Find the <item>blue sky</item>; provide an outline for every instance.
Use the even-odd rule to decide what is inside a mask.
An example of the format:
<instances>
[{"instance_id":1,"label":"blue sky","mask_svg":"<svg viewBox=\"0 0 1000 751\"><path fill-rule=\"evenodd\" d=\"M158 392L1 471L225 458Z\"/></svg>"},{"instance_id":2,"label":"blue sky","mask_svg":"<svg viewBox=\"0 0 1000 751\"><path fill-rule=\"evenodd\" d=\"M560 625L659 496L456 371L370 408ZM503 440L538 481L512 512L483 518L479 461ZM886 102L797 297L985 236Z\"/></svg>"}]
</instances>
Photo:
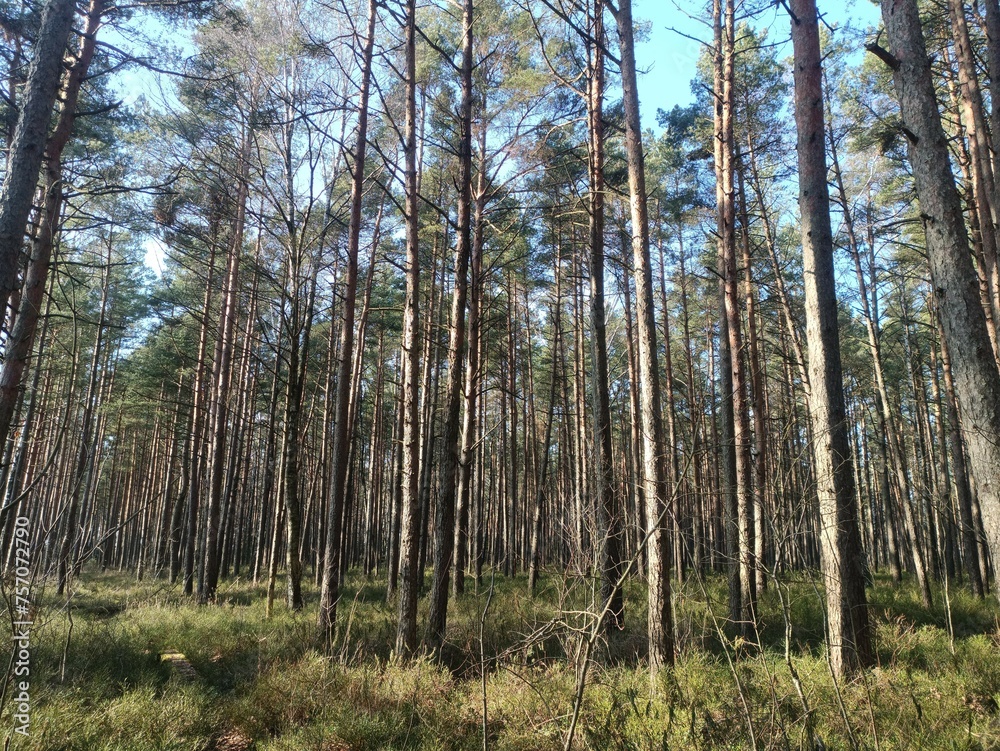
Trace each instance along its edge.
<instances>
[{"instance_id":1,"label":"blue sky","mask_svg":"<svg viewBox=\"0 0 1000 751\"><path fill-rule=\"evenodd\" d=\"M694 100L690 87L701 45L683 34L710 42L712 34L705 8L711 0L634 0L633 13L637 23L647 22L651 25L648 40L636 44L637 66L646 74L641 74L639 84L640 103L645 127L655 127L656 109L670 110L674 105L684 105ZM863 29L879 22L879 7L868 0L848 0L841 2L818 0L819 11L831 26L838 27L847 24ZM753 25L759 27L771 27L771 39L777 41L788 38L790 21L784 7L776 6L765 11ZM783 54L791 54L790 42Z\"/></svg>"},{"instance_id":2,"label":"blue sky","mask_svg":"<svg viewBox=\"0 0 1000 751\"><path fill-rule=\"evenodd\" d=\"M706 7L710 7L710 0L634 0L633 11L636 22L650 27L647 38L636 45L637 64L640 70L639 93L644 127L657 129L656 114L658 109L670 110L673 106L688 104L693 100L690 83L694 76L696 64L702 46L696 39L711 41L711 32ZM861 29L879 23L879 8L869 0L818 0L819 9L831 26L851 25ZM130 72L122 76L123 95L130 101L142 93L157 99L160 95L154 84L156 77L144 72ZM771 27L771 39L778 41L786 39L789 33L789 19L784 8L777 6L765 11L755 22L756 27ZM149 247L146 262L160 274L162 247ZM128 45L110 30L114 43ZM790 41L780 53L791 55ZM609 91L609 98L616 96Z\"/></svg>"}]
</instances>

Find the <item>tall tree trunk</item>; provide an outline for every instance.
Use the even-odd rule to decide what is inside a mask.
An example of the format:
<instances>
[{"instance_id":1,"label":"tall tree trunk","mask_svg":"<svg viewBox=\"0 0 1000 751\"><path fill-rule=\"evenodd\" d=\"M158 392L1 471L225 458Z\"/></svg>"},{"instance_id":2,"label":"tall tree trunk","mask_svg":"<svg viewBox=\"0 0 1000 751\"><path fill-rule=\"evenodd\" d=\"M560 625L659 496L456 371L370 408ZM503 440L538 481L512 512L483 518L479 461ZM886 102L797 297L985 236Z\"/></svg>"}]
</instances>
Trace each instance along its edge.
<instances>
[{"instance_id":1,"label":"tall tree trunk","mask_svg":"<svg viewBox=\"0 0 1000 751\"><path fill-rule=\"evenodd\" d=\"M941 343L941 356L946 398L948 407L949 437L952 470L962 534L963 554L965 558L965 568L970 579L970 585L974 594L981 598L985 597L986 590L979 553L979 530L973 510L972 492L969 481L964 443L961 430L962 423L960 418L949 349L942 330ZM941 326L939 305L936 307L939 331Z\"/></svg>"},{"instance_id":2,"label":"tall tree trunk","mask_svg":"<svg viewBox=\"0 0 1000 751\"><path fill-rule=\"evenodd\" d=\"M880 330L875 302L870 302L860 259L860 245L855 228L853 213L848 200L838 157L837 143L831 125L829 129L829 139L833 173L843 214L849 252L852 258L859 287L862 313L865 320L869 346L871 350L876 386L875 398L877 411L876 422L884 462L893 467L899 496L900 508L906 521L912 514L910 508L910 483L905 470L903 452L894 417L884 372ZM932 607L932 598L922 546L915 538L911 547L914 568L925 607ZM873 277L871 294L872 300L877 302L878 292L874 282L874 245L870 240L869 247ZM891 548L896 548L894 527L890 526ZM892 498L887 494L882 497L887 511ZM887 523L892 526L892 520L889 516Z\"/></svg>"},{"instance_id":3,"label":"tall tree trunk","mask_svg":"<svg viewBox=\"0 0 1000 751\"><path fill-rule=\"evenodd\" d=\"M622 224L623 257L622 261L623 269L621 285L625 323L626 354L628 362L630 431L628 435L630 443L630 468L633 503L633 508L626 510L627 517L633 521L631 525L635 532L635 551L638 570L642 576L646 577L646 547L644 543L647 531L645 495L643 489L643 468L641 422L637 346L634 323L635 319L632 298L632 287L631 260L627 257L631 250L631 236ZM631 558L633 553L626 553Z\"/></svg>"},{"instance_id":4,"label":"tall tree trunk","mask_svg":"<svg viewBox=\"0 0 1000 751\"><path fill-rule=\"evenodd\" d=\"M731 269L735 276L735 242L733 210L732 147L733 143L732 110L733 42L730 24L733 14L732 0L716 0L713 4L713 20L715 40L714 78L715 84L714 141L718 233L718 264L720 309L719 330L719 366L721 374L722 414L720 457L720 486L723 498L723 515L725 522L726 553L729 563L729 601L730 619L745 631L752 620L754 588L750 586L745 533L746 504L741 502L739 471L738 411L735 398L735 362L741 355L733 346L733 337L740 334L731 332L729 284L727 280Z\"/></svg>"},{"instance_id":5,"label":"tall tree trunk","mask_svg":"<svg viewBox=\"0 0 1000 751\"><path fill-rule=\"evenodd\" d=\"M735 53L735 10L733 0L726 0L724 14L724 41L722 103L722 187L724 206L720 232L723 260L724 299L732 374L732 392L725 397L732 399L739 545L739 560L742 610L741 621L749 634L751 624L756 620L757 564L755 559L753 490L747 373L747 358L742 330L739 272L736 245L735 174L736 170L734 129L735 119L734 69Z\"/></svg>"},{"instance_id":6,"label":"tall tree trunk","mask_svg":"<svg viewBox=\"0 0 1000 751\"><path fill-rule=\"evenodd\" d=\"M94 460L93 453L97 444L95 437L99 431L95 429L100 398L100 375L105 339L104 329L107 321L110 281L112 268L111 257L112 238L108 237L108 255L103 273L101 302L93 354L91 361L86 394L84 398L80 436L70 482L68 506L65 515L64 532L59 551L57 579L57 596L63 596L75 564L73 554L78 541L82 505L85 499L89 472Z\"/></svg>"},{"instance_id":7,"label":"tall tree trunk","mask_svg":"<svg viewBox=\"0 0 1000 751\"><path fill-rule=\"evenodd\" d=\"M987 41L987 66L990 83L991 110L990 115L990 132L992 136L992 143L993 171L995 180L1000 174L1000 120L1000 2L996 0L983 0ZM1000 210L1000 206L994 204L994 209Z\"/></svg>"},{"instance_id":8,"label":"tall tree trunk","mask_svg":"<svg viewBox=\"0 0 1000 751\"><path fill-rule=\"evenodd\" d=\"M459 481L459 463L461 447L460 416L466 350L466 306L471 240L472 182L472 140L473 0L463 0L463 39L460 72L461 100L459 106L458 190L457 219L453 290L449 342L442 461L439 471L439 488L436 505L433 577L431 586L426 644L434 652L440 651L446 630L450 572L454 550L456 505Z\"/></svg>"},{"instance_id":9,"label":"tall tree trunk","mask_svg":"<svg viewBox=\"0 0 1000 751\"><path fill-rule=\"evenodd\" d=\"M821 559L826 595L827 636L831 667L839 677L872 663L874 657L865 592L863 558L855 501L851 451L848 438L838 328L838 320L825 146L825 125L820 42L815 0L791 0L794 59L795 115L798 141L799 203L801 216L810 380L809 410L812 425L814 469L821 516Z\"/></svg>"},{"instance_id":10,"label":"tall tree trunk","mask_svg":"<svg viewBox=\"0 0 1000 751\"><path fill-rule=\"evenodd\" d=\"M736 153L742 253L742 263L744 271L744 293L747 321L747 361L753 409L753 494L754 556L757 568L755 583L757 595L763 593L767 589L766 548L766 495L767 437L766 433L767 411L763 374L757 328L756 297L751 273L752 263L749 222L744 175L745 170L738 148Z\"/></svg>"},{"instance_id":11,"label":"tall tree trunk","mask_svg":"<svg viewBox=\"0 0 1000 751\"><path fill-rule=\"evenodd\" d=\"M46 296L45 308L41 333L23 419L13 459L6 473L2 508L0 508L0 524L4 514L8 514L3 530L3 543L0 547L0 570L5 570L15 545L14 526L18 517L23 515L20 509L23 502L22 485L29 456L30 444L29 437L33 436L36 414L40 411L38 407L40 400L40 386L48 339L47 334L49 326L52 298L51 294ZM47 387L52 369L44 368L46 372L46 385ZM41 393L48 394L47 388ZM74 370L76 361L74 357Z\"/></svg>"},{"instance_id":12,"label":"tall tree trunk","mask_svg":"<svg viewBox=\"0 0 1000 751\"><path fill-rule=\"evenodd\" d=\"M529 593L534 596L540 571L544 510L555 408L557 402L561 360L559 356L562 300L561 295L562 270L561 246L557 240L554 263L554 300L551 313L552 337L552 363L549 399L537 478L532 516L528 577Z\"/></svg>"},{"instance_id":13,"label":"tall tree trunk","mask_svg":"<svg viewBox=\"0 0 1000 751\"><path fill-rule=\"evenodd\" d=\"M289 609L296 611L301 610L303 603L301 589L302 565L300 550L303 523L302 500L300 490L300 416L303 391L303 366L306 360L299 322L300 314L299 285L297 270L290 274L290 285L295 291L289 303L293 311L287 333L289 338L288 363L288 375L286 383L282 443L282 478L281 495L285 510L287 544L285 549L286 565L286 602Z\"/></svg>"},{"instance_id":14,"label":"tall tree trunk","mask_svg":"<svg viewBox=\"0 0 1000 751\"><path fill-rule=\"evenodd\" d=\"M408 0L406 7L405 53L406 62L405 159L406 273L406 292L403 320L403 355L405 362L402 395L403 423L401 476L396 480L402 484L401 531L400 535L399 610L396 652L404 657L413 654L417 645L417 601L419 585L418 562L420 547L420 513L418 492L420 461L419 395L418 391L420 380L418 310L420 287L419 228L419 199L417 190L416 93L416 61L415 57L416 11L415 0Z\"/></svg>"},{"instance_id":15,"label":"tall tree trunk","mask_svg":"<svg viewBox=\"0 0 1000 751\"><path fill-rule=\"evenodd\" d=\"M671 493L667 486L665 463L668 451L675 448L666 446L663 432L650 254L648 210L633 37L631 0L621 0L617 16L621 50L621 69L626 132L625 139L628 168L632 233L633 265L636 293L637 331L644 461L643 466L648 528L648 626L651 673L655 676L660 668L671 667L674 662L674 640L670 585L670 520L668 516Z\"/></svg>"},{"instance_id":16,"label":"tall tree trunk","mask_svg":"<svg viewBox=\"0 0 1000 751\"><path fill-rule=\"evenodd\" d=\"M280 505L280 500L272 498L276 476L280 470L277 466L277 433L276 426L282 363L282 337L280 330L275 344L276 355L272 372L272 382L268 401L266 437L264 441L263 465L261 472L263 476L260 482L261 521L257 555L255 556L254 575L254 583L258 581L262 567L270 564L269 554L271 546L267 543L268 537L265 533L269 528L269 521L277 518L278 514L270 512L270 504ZM335 327L331 326L331 335Z\"/></svg>"},{"instance_id":17,"label":"tall tree trunk","mask_svg":"<svg viewBox=\"0 0 1000 751\"><path fill-rule=\"evenodd\" d=\"M63 195L62 166L62 154L69 140L76 117L80 88L89 68L97 42L96 37L104 7L104 0L91 0L79 49L61 87L56 125L45 146L46 157L44 195L38 226L31 244L31 253L15 322L6 344L2 370L0 374L0 447L6 444L12 417L18 400L23 372L32 349L42 300L45 290L55 237L58 231Z\"/></svg>"},{"instance_id":18,"label":"tall tree trunk","mask_svg":"<svg viewBox=\"0 0 1000 751\"><path fill-rule=\"evenodd\" d=\"M882 14L891 50L885 56L892 64L894 75L926 237L932 282L938 301L942 326L951 354L955 381L962 409L970 463L977 484L987 538L995 558L1000 550L1000 485L995 474L1000 462L1000 378L986 326L985 314L979 303L978 282L969 251L969 240L951 167L946 138L941 123L916 0L882 0Z\"/></svg>"},{"instance_id":19,"label":"tall tree trunk","mask_svg":"<svg viewBox=\"0 0 1000 751\"><path fill-rule=\"evenodd\" d=\"M348 428L350 405L354 339L354 324L364 187L365 162L367 150L368 111L377 10L377 0L368 0L368 21L362 56L362 76L359 97L358 121L352 180L343 316L335 398L331 475L332 480L325 523L326 533L324 544L318 626L328 644L332 642L335 633L337 604L339 599L339 574L342 552L340 548L341 523L346 487L348 442L350 438Z\"/></svg>"},{"instance_id":20,"label":"tall tree trunk","mask_svg":"<svg viewBox=\"0 0 1000 751\"><path fill-rule=\"evenodd\" d=\"M24 237L41 166L53 108L59 88L64 54L73 24L76 5L75 0L48 0L43 10L33 57L29 67L24 94L19 103L20 113L9 150L10 155L0 193L0 303L6 306L7 301L16 290L18 269Z\"/></svg>"},{"instance_id":21,"label":"tall tree trunk","mask_svg":"<svg viewBox=\"0 0 1000 751\"><path fill-rule=\"evenodd\" d=\"M214 601L219 580L220 560L219 542L220 538L223 485L227 461L226 449L232 364L239 292L239 268L243 241L249 184L249 170L251 135L249 131L244 133L238 164L240 170L232 235L228 251L217 347L218 357L214 365L214 382L212 390L212 408L213 418L208 506L206 510L204 565L203 577L199 580L199 602L203 604Z\"/></svg>"},{"instance_id":22,"label":"tall tree trunk","mask_svg":"<svg viewBox=\"0 0 1000 751\"><path fill-rule=\"evenodd\" d=\"M605 208L604 160L605 144L603 104L605 79L604 47L606 38L603 25L604 0L594 0L591 19L592 41L588 46L588 119L589 141L589 268L592 371L591 381L596 472L591 478L598 519L598 533L601 537L600 554L602 608L607 604L607 615L602 625L609 634L623 625L624 604L619 580L622 574L622 523L621 502L615 482L612 450L613 440L610 409L610 393L607 354L604 284L605 245L604 240Z\"/></svg>"},{"instance_id":23,"label":"tall tree trunk","mask_svg":"<svg viewBox=\"0 0 1000 751\"><path fill-rule=\"evenodd\" d=\"M687 485L694 490L690 494L688 506L689 513L693 514L692 522L694 534L694 566L698 572L704 573L704 564L706 560L708 515L704 511L704 475L702 467L702 402L695 383L694 364L690 326L690 315L688 293L689 280L686 267L686 252L683 241L683 228L678 226L678 262L680 277L680 285L683 339L686 369L686 393L689 412L691 419L691 448L693 471L693 485Z\"/></svg>"},{"instance_id":24,"label":"tall tree trunk","mask_svg":"<svg viewBox=\"0 0 1000 751\"><path fill-rule=\"evenodd\" d=\"M400 365L398 375L399 388L396 397L396 417L393 435L393 449L391 470L392 488L390 499L390 519L387 584L386 595L389 600L396 595L401 558L400 554L402 503L402 485L400 480L402 476L403 454L402 438L405 416L402 385L406 380L406 360L400 348Z\"/></svg>"},{"instance_id":25,"label":"tall tree trunk","mask_svg":"<svg viewBox=\"0 0 1000 751\"><path fill-rule=\"evenodd\" d=\"M481 377L480 365L482 346L481 304L483 291L482 255L484 238L484 211L486 195L486 127L482 126L479 133L479 167L474 203L473 227L470 263L470 280L468 322L468 363L466 369L463 389L464 411L463 417L454 547L454 569L451 589L456 596L464 591L465 572L469 535L469 520L472 471L476 448L478 401Z\"/></svg>"},{"instance_id":26,"label":"tall tree trunk","mask_svg":"<svg viewBox=\"0 0 1000 751\"><path fill-rule=\"evenodd\" d=\"M997 206L998 198L992 161L990 157L990 140L974 54L972 48L963 0L947 0L961 90L959 104L967 138L972 187L982 243L983 275L985 279L990 314L996 325L1000 325L1000 272L998 268ZM1000 354L1000 342L994 341L994 347Z\"/></svg>"},{"instance_id":27,"label":"tall tree trunk","mask_svg":"<svg viewBox=\"0 0 1000 751\"><path fill-rule=\"evenodd\" d=\"M672 490L669 512L672 555L678 581L684 583L684 551L682 521L682 514L680 506L681 473L679 458L676 409L673 386L675 381L673 367L670 332L670 317L666 289L666 278L667 274L664 251L662 242L658 242L658 256L660 274L659 285L663 334L664 370L667 426L666 433L666 446L668 453L666 461L667 475L667 486Z\"/></svg>"},{"instance_id":28,"label":"tall tree trunk","mask_svg":"<svg viewBox=\"0 0 1000 751\"><path fill-rule=\"evenodd\" d=\"M192 408L191 429L188 454L189 458L188 485L186 489L187 511L188 516L186 533L183 587L185 595L192 595L194 588L194 575L198 530L198 523L204 463L202 452L205 429L208 365L209 316L211 312L217 242L218 216L213 216L210 220L208 269L200 321L199 342L195 365L195 373L192 385Z\"/></svg>"}]
</instances>

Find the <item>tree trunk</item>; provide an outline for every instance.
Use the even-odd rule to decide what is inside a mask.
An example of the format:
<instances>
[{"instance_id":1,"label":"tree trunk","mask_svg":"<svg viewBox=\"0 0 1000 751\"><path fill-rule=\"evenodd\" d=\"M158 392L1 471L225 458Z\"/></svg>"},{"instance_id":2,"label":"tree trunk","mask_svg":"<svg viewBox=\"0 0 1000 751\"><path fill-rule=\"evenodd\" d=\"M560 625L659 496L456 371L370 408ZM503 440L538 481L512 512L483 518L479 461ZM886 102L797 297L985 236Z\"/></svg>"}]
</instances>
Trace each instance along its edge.
<instances>
[{"instance_id":1,"label":"tree trunk","mask_svg":"<svg viewBox=\"0 0 1000 751\"><path fill-rule=\"evenodd\" d=\"M455 596L464 592L465 571L468 548L472 469L476 451L478 403L481 375L480 359L483 344L481 329L481 305L483 285L482 256L484 237L484 209L486 194L486 130L484 125L480 130L479 141L480 164L474 204L473 229L470 264L470 280L468 322L468 364L466 368L463 391L464 408L461 450L459 464L459 480L454 547L454 569L452 581L452 589Z\"/></svg>"},{"instance_id":2,"label":"tree trunk","mask_svg":"<svg viewBox=\"0 0 1000 751\"><path fill-rule=\"evenodd\" d=\"M98 420L96 414L100 403L99 374L101 370L103 349L105 344L105 327L107 319L111 268L111 237L108 241L108 256L103 274L101 303L97 326L96 339L88 379L87 391L83 403L83 413L78 447L70 481L68 508L65 517L64 535L59 549L57 589L57 596L63 596L75 564L73 554L78 541L78 529L82 517L81 506L85 498L89 472L94 460L93 453L97 444L95 437L99 431L94 426Z\"/></svg>"},{"instance_id":3,"label":"tree trunk","mask_svg":"<svg viewBox=\"0 0 1000 751\"><path fill-rule=\"evenodd\" d=\"M733 14L732 0L716 0L713 4L713 20L715 39L714 79L715 83L714 141L718 233L718 264L720 315L719 322L719 365L721 376L722 407L719 483L723 498L723 517L725 521L726 554L729 562L729 608L731 621L745 631L752 620L754 587L750 587L744 521L746 506L739 491L739 445L736 425L738 418L736 401L733 397L736 388L734 360L738 360L740 353L732 344L728 274L730 269L735 269L735 240L732 204L732 108L733 40L730 25Z\"/></svg>"},{"instance_id":4,"label":"tree trunk","mask_svg":"<svg viewBox=\"0 0 1000 751\"><path fill-rule=\"evenodd\" d=\"M226 449L229 397L232 372L232 358L236 326L240 256L243 242L246 206L249 187L249 166L251 137L248 131L244 136L240 157L236 211L233 221L233 234L228 251L217 347L218 357L214 365L214 380L211 405L213 416L208 506L206 510L206 521L203 577L199 577L199 603L204 604L214 601L218 584L220 564L219 540L220 536L223 486L227 454Z\"/></svg>"},{"instance_id":5,"label":"tree trunk","mask_svg":"<svg viewBox=\"0 0 1000 751\"><path fill-rule=\"evenodd\" d=\"M860 259L860 246L839 163L836 139L831 126L829 131L830 151L835 182L843 213L849 252L852 258L859 289L862 313L865 320L869 346L871 350L876 389L875 396L877 413L876 422L884 463L892 465L895 474L900 506L905 521L910 519L910 484L903 462L903 449L894 417L884 372L881 339L877 310L873 311L874 303L870 303ZM911 547L914 567L924 606L930 608L933 603L922 546L916 538ZM878 291L874 281L874 246L870 237L869 248L873 278L871 294L873 301L877 301ZM890 494L884 494L883 499L887 513L892 500ZM891 548L896 549L894 526L890 527ZM892 526L891 515L886 522ZM894 580L895 576L898 566L894 566Z\"/></svg>"},{"instance_id":6,"label":"tree trunk","mask_svg":"<svg viewBox=\"0 0 1000 751\"><path fill-rule=\"evenodd\" d=\"M198 530L198 521L204 464L202 450L205 429L206 405L206 381L208 373L207 351L215 267L217 227L218 217L212 217L210 221L208 270L200 322L199 342L192 385L192 412L190 441L188 454L189 458L188 486L186 490L188 520L186 533L183 589L185 595L192 595L194 587L194 575Z\"/></svg>"},{"instance_id":7,"label":"tree trunk","mask_svg":"<svg viewBox=\"0 0 1000 751\"><path fill-rule=\"evenodd\" d=\"M439 472L439 489L436 506L433 577L431 586L426 644L431 651L440 652L446 630L450 572L454 550L456 503L459 481L459 463L461 447L460 416L466 350L466 305L471 239L472 181L472 142L473 0L463 0L463 39L460 71L461 99L459 106L458 191L456 244L455 248L454 281L449 338L448 366L442 460Z\"/></svg>"},{"instance_id":8,"label":"tree trunk","mask_svg":"<svg viewBox=\"0 0 1000 751\"><path fill-rule=\"evenodd\" d=\"M31 244L31 254L14 325L7 340L0 380L0 446L5 445L15 407L17 403L24 369L32 349L43 295L45 291L52 251L59 224L64 186L62 180L62 154L69 140L76 117L80 88L89 68L97 42L96 37L104 7L104 0L92 0L87 13L85 28L75 60L62 84L57 122L45 148L46 157L44 199L38 226Z\"/></svg>"},{"instance_id":9,"label":"tree trunk","mask_svg":"<svg viewBox=\"0 0 1000 751\"><path fill-rule=\"evenodd\" d=\"M755 580L756 594L761 595L767 588L766 547L766 490L767 440L766 429L767 415L766 398L757 329L756 298L751 272L752 264L749 221L744 176L745 170L737 148L737 168L742 254L742 262L744 270L744 293L747 321L747 365L749 369L749 383L753 408L753 494L754 556L757 569Z\"/></svg>"},{"instance_id":10,"label":"tree trunk","mask_svg":"<svg viewBox=\"0 0 1000 751\"><path fill-rule=\"evenodd\" d=\"M1000 274L998 268L997 201L995 177L990 152L990 141L981 91L965 13L964 0L948 0L948 5L961 91L960 102L961 116L965 127L970 161L969 165L972 178L972 188L982 241L985 280L991 318L1000 327ZM993 341L994 346L1000 353L1000 342Z\"/></svg>"},{"instance_id":11,"label":"tree trunk","mask_svg":"<svg viewBox=\"0 0 1000 751\"><path fill-rule=\"evenodd\" d=\"M890 46L894 75L926 237L932 282L938 302L942 327L951 355L956 388L962 408L970 465L977 484L987 537L994 557L1000 549L1000 485L995 474L1000 463L1000 378L986 326L985 314L979 302L978 282L969 251L969 240L951 168L946 138L941 123L916 2L912 0L883 0L882 13Z\"/></svg>"},{"instance_id":12,"label":"tree trunk","mask_svg":"<svg viewBox=\"0 0 1000 751\"><path fill-rule=\"evenodd\" d=\"M655 676L659 669L672 667L674 662L674 640L670 583L670 523L668 506L672 495L667 486L665 463L668 449L663 432L650 254L647 199L633 38L631 0L621 0L617 17L621 48L621 69L626 132L625 139L628 168L632 233L633 265L636 293L637 331L644 461L643 466L648 528L648 626L651 673Z\"/></svg>"},{"instance_id":13,"label":"tree trunk","mask_svg":"<svg viewBox=\"0 0 1000 751\"><path fill-rule=\"evenodd\" d=\"M561 361L559 357L562 301L561 294L562 272L561 248L557 240L554 263L554 301L552 307L552 364L549 399L536 486L532 519L528 575L528 583L529 593L534 596L540 571L544 510L555 408L557 400Z\"/></svg>"},{"instance_id":14,"label":"tree trunk","mask_svg":"<svg viewBox=\"0 0 1000 751\"><path fill-rule=\"evenodd\" d=\"M416 61L415 57L416 13L415 0L408 0L406 8L405 55L406 59L405 192L406 241L406 292L403 320L403 354L405 361L402 395L403 422L401 475L397 480L402 486L401 530L400 534L399 611L396 652L403 657L411 656L417 647L417 601L419 585L418 568L420 545L419 472L420 467L419 387L420 380L418 310L420 287L419 228L419 199L417 191L416 94Z\"/></svg>"},{"instance_id":15,"label":"tree trunk","mask_svg":"<svg viewBox=\"0 0 1000 751\"><path fill-rule=\"evenodd\" d=\"M724 206L720 232L723 260L724 299L732 374L732 392L725 396L733 401L733 436L735 456L740 578L743 628L749 633L756 619L757 563L755 559L753 490L747 373L747 358L743 339L740 300L740 287L736 248L735 173L735 152L734 129L735 116L734 85L735 37L734 2L727 0L724 13L724 41L722 103L722 187Z\"/></svg>"},{"instance_id":16,"label":"tree trunk","mask_svg":"<svg viewBox=\"0 0 1000 751\"><path fill-rule=\"evenodd\" d=\"M599 565L601 569L601 609L607 607L607 615L601 626L610 634L623 626L624 604L619 580L622 574L622 535L623 523L620 499L615 482L612 450L613 440L611 419L606 334L606 317L604 287L605 249L604 239L605 207L604 161L605 145L603 103L605 82L603 0L594 0L591 19L593 40L588 46L588 82L589 180L589 268L592 371L591 382L596 473L591 478L597 514L597 531L601 538Z\"/></svg>"},{"instance_id":17,"label":"tree trunk","mask_svg":"<svg viewBox=\"0 0 1000 751\"><path fill-rule=\"evenodd\" d=\"M972 493L969 480L958 406L952 370L950 353L942 330L941 343L941 357L945 391L948 408L949 438L952 470L962 534L963 553L965 558L965 568L970 579L970 586L976 597L983 598L986 594L986 587L981 571L981 563L979 553L979 531L973 511ZM940 330L940 310L937 309L938 325Z\"/></svg>"},{"instance_id":18,"label":"tree trunk","mask_svg":"<svg viewBox=\"0 0 1000 751\"><path fill-rule=\"evenodd\" d=\"M1000 2L996 0L983 0L987 41L987 66L989 75L991 107L990 118L990 132L992 136L992 150L994 179L1000 174L1000 151L997 147L1000 140ZM1000 210L1000 206L994 204L994 210Z\"/></svg>"},{"instance_id":19,"label":"tree trunk","mask_svg":"<svg viewBox=\"0 0 1000 751\"><path fill-rule=\"evenodd\" d=\"M821 515L821 559L826 593L827 639L832 670L839 678L870 664L874 658L864 585L863 555L855 503L851 453L848 438L838 328L838 320L824 133L825 129L820 42L815 0L791 0L796 122L798 142L799 189L807 324L807 341L811 387L809 404L813 433L814 472Z\"/></svg>"},{"instance_id":20,"label":"tree trunk","mask_svg":"<svg viewBox=\"0 0 1000 751\"><path fill-rule=\"evenodd\" d=\"M15 291L23 241L41 166L53 107L59 89L64 54L73 24L76 5L75 0L49 0L43 10L33 57L29 67L24 94L20 102L20 114L9 150L10 156L0 193L0 301L4 306Z\"/></svg>"},{"instance_id":21,"label":"tree trunk","mask_svg":"<svg viewBox=\"0 0 1000 751\"><path fill-rule=\"evenodd\" d=\"M362 76L359 98L358 120L352 180L350 215L348 231L347 268L345 284L339 361L337 373L330 475L332 479L327 511L318 620L319 629L329 645L335 634L337 605L339 598L339 574L341 559L341 524L346 487L348 442L350 438L348 429L352 376L354 337L354 325L365 167L367 148L368 107L370 95L372 62L377 12L377 0L368 0L368 20L362 60Z\"/></svg>"}]
</instances>

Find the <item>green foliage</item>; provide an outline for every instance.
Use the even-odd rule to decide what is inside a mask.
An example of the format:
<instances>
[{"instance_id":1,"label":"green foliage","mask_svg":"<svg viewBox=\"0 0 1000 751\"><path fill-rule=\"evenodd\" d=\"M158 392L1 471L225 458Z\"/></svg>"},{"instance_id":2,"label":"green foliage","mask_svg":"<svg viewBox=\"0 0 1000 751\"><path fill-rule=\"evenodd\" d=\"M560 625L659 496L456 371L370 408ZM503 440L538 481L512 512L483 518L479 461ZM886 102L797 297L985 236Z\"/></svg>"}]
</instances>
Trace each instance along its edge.
<instances>
[{"instance_id":1,"label":"green foliage","mask_svg":"<svg viewBox=\"0 0 1000 751\"><path fill-rule=\"evenodd\" d=\"M485 699L491 749L560 749L572 712L577 675L574 662L593 593L584 581L544 577L538 599L528 597L523 577L497 577L480 643L480 629L491 580L453 603L444 665L422 658L404 664L387 650L395 627L394 604L386 604L384 583L349 575L343 597L344 622L331 657L323 653L315 631L315 592L309 591L303 615L279 609L271 619L264 618L264 588L240 581L223 586L218 606L199 607L159 581L136 583L117 575L85 574L66 609L48 597L34 633L32 734L15 749L64 750L247 749L344 749L477 749L482 747L482 653L487 656ZM949 593L957 640L952 654L943 609L923 612L917 592L877 576L870 596L876 621L879 667L837 688L831 680L822 645L822 596L808 575L779 582L792 614L790 655L809 707L808 719L784 657L785 624L775 586L761 599L761 650L733 646L713 626L713 614L725 612L725 581L679 585L676 596L680 652L675 670L661 675L654 695L643 665L644 591L639 581L628 582L626 629L590 672L575 747L591 749L750 748L750 725L759 748L805 748L808 727L826 749L851 748L850 735L863 748L903 749L1000 748L1000 635L997 608L956 589ZM180 650L190 661L198 676L187 682L158 658L167 649Z\"/></svg>"}]
</instances>

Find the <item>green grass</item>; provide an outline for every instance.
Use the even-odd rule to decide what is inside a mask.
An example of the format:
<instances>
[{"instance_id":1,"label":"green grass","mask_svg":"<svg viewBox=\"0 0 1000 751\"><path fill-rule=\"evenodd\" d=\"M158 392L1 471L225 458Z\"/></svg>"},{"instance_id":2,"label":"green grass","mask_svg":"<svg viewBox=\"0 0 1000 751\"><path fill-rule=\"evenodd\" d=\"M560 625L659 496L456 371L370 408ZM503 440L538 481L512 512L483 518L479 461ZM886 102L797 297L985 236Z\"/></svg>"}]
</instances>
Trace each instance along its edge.
<instances>
[{"instance_id":1,"label":"green grass","mask_svg":"<svg viewBox=\"0 0 1000 751\"><path fill-rule=\"evenodd\" d=\"M240 749L342 751L349 749L482 749L483 701L487 709L487 741L490 749L560 749L572 714L580 633L593 602L593 582L547 577L536 600L528 596L524 577L498 577L480 642L480 623L489 589L471 590L451 605L447 644L441 660L398 661L390 649L395 639L395 603L386 604L384 583L350 575L340 606L340 635L332 655L325 654L315 630L316 592L308 588L306 611L293 615L278 602L273 618L265 619L263 588L244 582L225 583L216 606L201 608L161 581L135 582L123 576L85 572L68 604L44 592L35 594L41 606L32 635L32 723L29 737L13 736L11 748L44 751L150 751L173 749L236 751ZM704 588L694 581L677 588L675 608L680 655L675 670L661 675L654 693L645 666L645 592L639 581L628 583L626 628L601 650L589 678L574 746L591 749L686 749L805 749L810 733L828 749L1000 749L1000 631L995 600L984 603L957 589L951 591L954 654L940 590L934 611L925 611L914 588L877 577L869 592L876 629L879 666L851 682L836 688L824 659L821 604L812 580L800 574L781 583L792 621L790 651L802 688L801 698L784 657L786 625L774 586L761 600L760 647L734 644L712 624L724 614L725 582L713 579ZM199 675L191 682L176 675L158 657L167 648L185 653ZM13 725L9 700L0 719L6 729ZM488 658L483 694L481 650Z\"/></svg>"}]
</instances>

